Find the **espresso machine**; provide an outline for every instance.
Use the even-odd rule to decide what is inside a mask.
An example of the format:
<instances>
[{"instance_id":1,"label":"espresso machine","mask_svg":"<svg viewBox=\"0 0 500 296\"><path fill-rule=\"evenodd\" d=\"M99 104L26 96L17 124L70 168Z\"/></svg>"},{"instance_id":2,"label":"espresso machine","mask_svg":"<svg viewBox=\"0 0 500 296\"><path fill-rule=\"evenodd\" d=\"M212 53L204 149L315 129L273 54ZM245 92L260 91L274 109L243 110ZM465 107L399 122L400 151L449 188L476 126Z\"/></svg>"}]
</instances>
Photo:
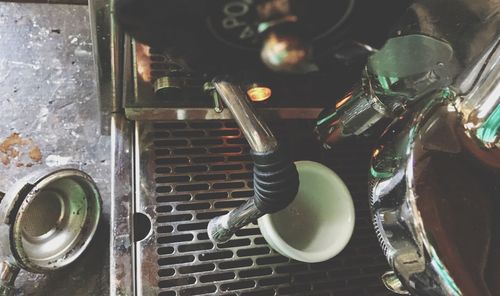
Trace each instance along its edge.
<instances>
[{"instance_id":1,"label":"espresso machine","mask_svg":"<svg viewBox=\"0 0 500 296\"><path fill-rule=\"evenodd\" d=\"M500 192L500 88L499 83L500 3L486 0L392 1L347 0L339 1L262 0L174 1L90 0L90 8L101 109L101 129L112 136L110 295L359 295L498 295L499 231L495 216ZM255 219L286 208L297 190L297 176L290 162L303 158L318 161L334 169L343 178L353 196L356 212L356 227L350 243L340 255L323 263L307 264L278 255L262 237Z\"/></svg>"}]
</instances>

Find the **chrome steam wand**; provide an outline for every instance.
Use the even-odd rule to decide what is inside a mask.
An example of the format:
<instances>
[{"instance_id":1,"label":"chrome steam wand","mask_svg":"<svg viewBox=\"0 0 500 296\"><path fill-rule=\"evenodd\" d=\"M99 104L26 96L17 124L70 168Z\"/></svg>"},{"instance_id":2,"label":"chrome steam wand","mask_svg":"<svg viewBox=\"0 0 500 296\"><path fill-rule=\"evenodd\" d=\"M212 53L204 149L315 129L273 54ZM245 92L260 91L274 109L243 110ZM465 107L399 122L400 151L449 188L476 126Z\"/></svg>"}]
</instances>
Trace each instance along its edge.
<instances>
[{"instance_id":1,"label":"chrome steam wand","mask_svg":"<svg viewBox=\"0 0 500 296\"><path fill-rule=\"evenodd\" d=\"M217 78L212 82L213 86L226 106L231 112L251 148L251 154L254 161L254 196L244 204L224 215L215 218L210 221L208 227L208 235L213 242L218 243L228 241L237 230L266 214L276 212L285 208L291 203L297 194L299 183L297 169L286 153L279 144L267 125L256 113L240 86L225 79Z\"/></svg>"}]
</instances>

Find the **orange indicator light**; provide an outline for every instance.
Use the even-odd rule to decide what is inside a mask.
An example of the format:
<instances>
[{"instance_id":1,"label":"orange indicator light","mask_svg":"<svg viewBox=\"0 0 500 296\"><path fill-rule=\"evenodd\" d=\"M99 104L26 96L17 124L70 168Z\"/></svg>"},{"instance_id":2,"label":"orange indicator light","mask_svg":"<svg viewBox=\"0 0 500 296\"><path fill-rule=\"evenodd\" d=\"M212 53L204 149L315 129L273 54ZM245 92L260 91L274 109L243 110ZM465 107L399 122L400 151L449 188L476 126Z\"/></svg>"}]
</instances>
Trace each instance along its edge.
<instances>
[{"instance_id":1,"label":"orange indicator light","mask_svg":"<svg viewBox=\"0 0 500 296\"><path fill-rule=\"evenodd\" d=\"M259 86L255 86L248 89L247 94L251 100L251 101L258 102L264 101L270 98L272 94L271 88Z\"/></svg>"}]
</instances>

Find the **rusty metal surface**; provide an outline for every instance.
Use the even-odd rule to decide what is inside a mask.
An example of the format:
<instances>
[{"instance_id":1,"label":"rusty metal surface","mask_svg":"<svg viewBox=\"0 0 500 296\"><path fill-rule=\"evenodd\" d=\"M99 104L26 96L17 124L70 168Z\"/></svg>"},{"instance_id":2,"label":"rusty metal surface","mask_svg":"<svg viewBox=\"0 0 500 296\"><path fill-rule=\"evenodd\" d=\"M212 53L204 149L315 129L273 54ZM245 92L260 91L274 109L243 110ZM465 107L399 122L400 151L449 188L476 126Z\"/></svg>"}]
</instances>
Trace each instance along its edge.
<instances>
[{"instance_id":1,"label":"rusty metal surface","mask_svg":"<svg viewBox=\"0 0 500 296\"><path fill-rule=\"evenodd\" d=\"M74 166L91 175L98 185L104 201L104 220L90 249L70 268L46 276L22 273L16 282L18 288L17 295L108 295L108 228L107 221L109 216L110 136L100 136L98 104L87 7L72 5L56 5L7 3L2 2L0 9L0 191L4 191L18 179L36 169L61 165Z\"/></svg>"}]
</instances>

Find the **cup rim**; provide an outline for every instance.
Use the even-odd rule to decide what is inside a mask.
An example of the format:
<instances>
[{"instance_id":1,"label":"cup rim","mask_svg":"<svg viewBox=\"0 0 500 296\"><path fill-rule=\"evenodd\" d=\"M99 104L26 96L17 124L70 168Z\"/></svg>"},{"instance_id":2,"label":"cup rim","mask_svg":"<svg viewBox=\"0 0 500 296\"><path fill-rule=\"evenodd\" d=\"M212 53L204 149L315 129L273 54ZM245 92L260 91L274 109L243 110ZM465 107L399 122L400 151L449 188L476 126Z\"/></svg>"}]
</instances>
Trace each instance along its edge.
<instances>
[{"instance_id":1,"label":"cup rim","mask_svg":"<svg viewBox=\"0 0 500 296\"><path fill-rule=\"evenodd\" d=\"M350 223L346 221L346 227L350 227L349 228L344 237L335 237L334 242L329 247L317 252L305 251L300 250L293 247L284 240L276 231L271 220L271 214L265 215L258 219L258 223L262 234L271 247L283 255L299 261L312 263L325 261L332 258L337 255L346 247L352 236L354 230L355 220L355 213L354 206L351 195L347 187L340 177L333 171L331 169L320 163L312 161L296 161L295 164L297 168L305 166L313 167L316 169L321 171L336 184L338 190L342 191L341 198L347 199L347 209Z\"/></svg>"}]
</instances>

